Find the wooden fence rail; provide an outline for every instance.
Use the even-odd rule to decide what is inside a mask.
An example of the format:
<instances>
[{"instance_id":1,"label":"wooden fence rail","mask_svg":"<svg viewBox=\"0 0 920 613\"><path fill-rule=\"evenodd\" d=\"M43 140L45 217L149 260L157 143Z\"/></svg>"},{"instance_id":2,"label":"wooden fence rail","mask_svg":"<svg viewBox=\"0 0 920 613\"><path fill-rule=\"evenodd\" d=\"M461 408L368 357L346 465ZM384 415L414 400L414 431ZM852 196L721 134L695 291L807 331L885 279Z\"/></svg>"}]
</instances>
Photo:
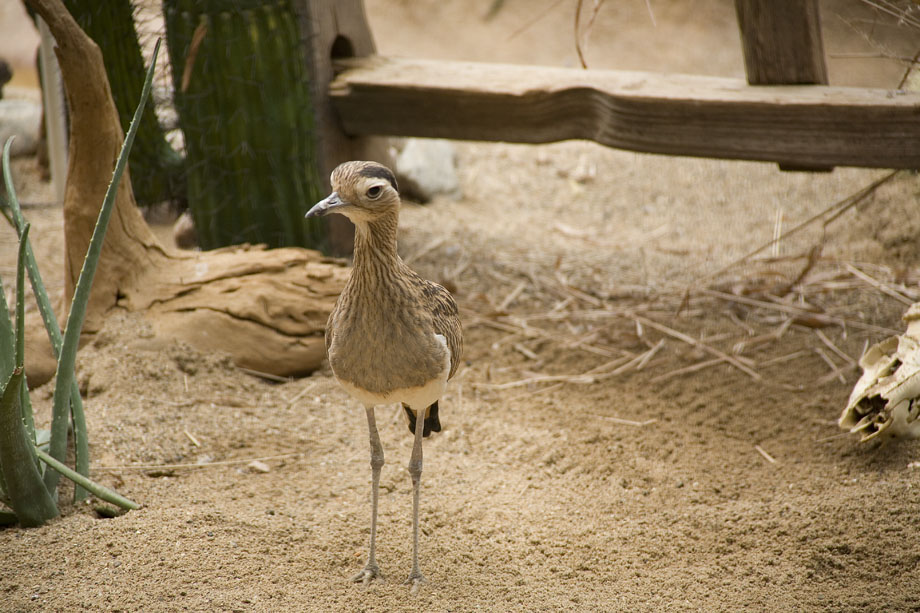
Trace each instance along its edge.
<instances>
[{"instance_id":1,"label":"wooden fence rail","mask_svg":"<svg viewBox=\"0 0 920 613\"><path fill-rule=\"evenodd\" d=\"M433 137L471 140L543 143L572 139L586 139L621 149L664 154L778 162L784 166L797 168L843 166L920 169L920 93L823 85L751 86L742 80L701 76L388 58L373 56L340 61L328 95L346 134Z\"/></svg>"}]
</instances>

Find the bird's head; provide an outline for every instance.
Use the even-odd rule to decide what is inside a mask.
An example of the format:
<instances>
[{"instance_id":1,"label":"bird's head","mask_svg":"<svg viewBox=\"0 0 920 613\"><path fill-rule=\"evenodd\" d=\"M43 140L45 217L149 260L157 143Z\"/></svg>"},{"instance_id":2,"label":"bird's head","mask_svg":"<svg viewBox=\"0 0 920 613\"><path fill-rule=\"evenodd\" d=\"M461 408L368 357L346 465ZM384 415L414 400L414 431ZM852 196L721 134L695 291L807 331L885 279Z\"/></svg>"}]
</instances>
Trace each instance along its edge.
<instances>
[{"instance_id":1,"label":"bird's head","mask_svg":"<svg viewBox=\"0 0 920 613\"><path fill-rule=\"evenodd\" d=\"M338 213L344 215L354 222L369 222L389 212L398 210L400 201L396 179L388 168L375 162L361 161L352 161L341 164L332 171L331 178L332 193L324 199L314 205L306 214L306 218L324 216L331 213Z\"/></svg>"}]
</instances>

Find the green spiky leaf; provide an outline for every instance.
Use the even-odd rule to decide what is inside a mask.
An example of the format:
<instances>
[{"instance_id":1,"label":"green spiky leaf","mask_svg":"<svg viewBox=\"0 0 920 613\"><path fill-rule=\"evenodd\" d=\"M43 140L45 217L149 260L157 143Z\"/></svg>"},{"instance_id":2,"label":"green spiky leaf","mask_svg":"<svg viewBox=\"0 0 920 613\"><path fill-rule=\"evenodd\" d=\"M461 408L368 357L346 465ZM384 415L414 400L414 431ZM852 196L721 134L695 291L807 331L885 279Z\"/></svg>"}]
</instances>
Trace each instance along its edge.
<instances>
[{"instance_id":1,"label":"green spiky leaf","mask_svg":"<svg viewBox=\"0 0 920 613\"><path fill-rule=\"evenodd\" d=\"M56 358L59 354L61 341L61 333L45 287L38 269L33 250L29 241L26 240L25 264L36 298L39 310L49 336ZM14 137L11 137L4 146L3 155L3 174L6 186L8 203L11 217L10 222L20 236L26 224L13 184L9 163L10 147Z\"/></svg>"},{"instance_id":2,"label":"green spiky leaf","mask_svg":"<svg viewBox=\"0 0 920 613\"><path fill-rule=\"evenodd\" d=\"M17 368L24 368L25 354L25 333L24 328L25 312L25 253L30 226L26 224L23 228L20 237L17 264L16 302L16 335L15 358ZM23 385L20 391L20 408L27 435L34 442L34 421L31 406L29 400L27 386Z\"/></svg>"},{"instance_id":3,"label":"green spiky leaf","mask_svg":"<svg viewBox=\"0 0 920 613\"><path fill-rule=\"evenodd\" d=\"M10 215L8 219L20 236L20 250L24 249L24 262L42 319L50 341L55 358L59 359L62 340L62 335L47 292L37 265L32 247L27 235L23 236L26 223L13 185L9 163L9 152L13 137L10 137L4 147L2 160L3 174L5 178ZM75 378L71 385L70 400L75 436L75 462L77 470L82 474L87 475L89 470L88 437L86 433L84 410ZM27 394L27 389L23 389L22 406L25 422L30 434L34 435L34 427L31 406ZM88 493L78 486L73 494L76 501L84 499Z\"/></svg>"},{"instance_id":4,"label":"green spiky leaf","mask_svg":"<svg viewBox=\"0 0 920 613\"><path fill-rule=\"evenodd\" d=\"M19 405L20 394L24 379L23 368L17 367L5 382L0 400L0 466L10 505L22 526L28 527L41 525L57 515L58 511L53 499L43 483L41 474L37 466L34 446L27 436L22 422Z\"/></svg>"},{"instance_id":5,"label":"green spiky leaf","mask_svg":"<svg viewBox=\"0 0 920 613\"><path fill-rule=\"evenodd\" d=\"M58 461L40 449L34 449L41 461L46 463L50 468L73 481L99 498L106 501L128 510L135 510L141 507L137 503L123 496L112 490L93 481L71 469L64 464Z\"/></svg>"}]
</instances>

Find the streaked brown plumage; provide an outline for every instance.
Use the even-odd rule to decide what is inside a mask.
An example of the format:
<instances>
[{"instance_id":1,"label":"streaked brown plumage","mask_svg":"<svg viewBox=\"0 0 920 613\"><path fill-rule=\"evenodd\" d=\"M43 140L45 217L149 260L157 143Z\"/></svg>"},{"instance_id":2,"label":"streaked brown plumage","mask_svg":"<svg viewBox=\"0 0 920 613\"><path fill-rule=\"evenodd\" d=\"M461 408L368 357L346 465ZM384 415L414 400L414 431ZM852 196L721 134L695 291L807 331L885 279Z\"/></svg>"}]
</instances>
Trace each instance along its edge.
<instances>
[{"instance_id":1,"label":"streaked brown plumage","mask_svg":"<svg viewBox=\"0 0 920 613\"><path fill-rule=\"evenodd\" d=\"M402 261L397 252L397 231L400 200L395 178L389 169L373 162L349 162L336 167L331 178L333 193L310 210L308 217L336 212L345 215L355 223L356 230L353 271L329 318L326 330L326 346L333 373L345 389L365 405L370 433L372 478L372 520L370 550L367 567L353 579L365 583L382 578L375 556L377 501L380 469L384 462L374 416L374 405L401 402L409 418L409 427L415 437L409 469L413 484L413 567L406 582L416 591L424 579L418 567L418 500L422 461L422 437L440 429L437 403L448 381L456 372L462 352L462 332L457 305L448 291L439 285L421 278ZM415 428L419 413L423 416L423 428Z\"/></svg>"}]
</instances>

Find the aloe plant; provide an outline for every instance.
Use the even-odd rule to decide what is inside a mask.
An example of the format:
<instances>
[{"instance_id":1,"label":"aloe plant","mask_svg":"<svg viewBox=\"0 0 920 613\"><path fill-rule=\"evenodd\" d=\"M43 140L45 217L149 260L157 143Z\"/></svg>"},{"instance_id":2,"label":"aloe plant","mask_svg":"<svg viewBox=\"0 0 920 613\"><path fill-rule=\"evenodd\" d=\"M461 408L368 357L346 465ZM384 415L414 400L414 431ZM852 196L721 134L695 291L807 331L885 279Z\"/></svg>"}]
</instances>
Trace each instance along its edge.
<instances>
[{"instance_id":1,"label":"aloe plant","mask_svg":"<svg viewBox=\"0 0 920 613\"><path fill-rule=\"evenodd\" d=\"M12 368L2 373L4 381L0 403L0 472L3 482L5 501L12 509L20 523L27 527L40 525L59 514L53 498L43 484L36 460L34 436L30 437L23 414L22 396L27 395L24 379L23 305L24 249L28 234L28 226L25 226L20 236L19 256L17 262L17 283L16 330L14 334L10 325L5 325L0 340L0 350L6 357L5 366L10 363L9 356L12 351ZM0 286L0 316L8 323L10 314ZM8 159L5 148L4 163L8 167Z\"/></svg>"},{"instance_id":2,"label":"aloe plant","mask_svg":"<svg viewBox=\"0 0 920 613\"><path fill-rule=\"evenodd\" d=\"M120 153L99 214L71 304L63 337L59 328L38 270L28 238L29 228L22 215L9 169L9 151L12 138L5 144L2 157L3 174L6 182L9 212L3 213L19 232L15 318L11 314L0 284L0 402L0 500L12 509L18 521L24 526L41 525L58 514L56 502L59 479L62 474L76 483L76 496L78 500L88 493L126 509L137 509L136 503L89 479L88 439L82 405L74 375L77 348L93 279L101 253L103 240L114 205L116 193L150 92L154 68L160 45L158 40L146 78L140 100ZM26 273L30 279L57 361L50 437L48 453L39 448L24 372L24 286ZM73 426L76 454L75 470L65 465L68 424Z\"/></svg>"},{"instance_id":3,"label":"aloe plant","mask_svg":"<svg viewBox=\"0 0 920 613\"><path fill-rule=\"evenodd\" d=\"M59 358L62 342L62 335L40 273L29 240L24 240L24 262L42 319L50 339L55 358ZM71 409L75 437L75 462L77 470L84 475L88 475L89 465L88 444L83 407L76 380L71 383L70 395ZM4 157L3 171L10 211L7 219L21 235L26 224L14 190L8 162L8 148L12 141L8 141L3 153ZM31 410L26 403L24 413L27 429L33 430ZM88 493L79 485L74 492L76 501L84 499ZM28 395L23 402L28 403Z\"/></svg>"}]
</instances>

